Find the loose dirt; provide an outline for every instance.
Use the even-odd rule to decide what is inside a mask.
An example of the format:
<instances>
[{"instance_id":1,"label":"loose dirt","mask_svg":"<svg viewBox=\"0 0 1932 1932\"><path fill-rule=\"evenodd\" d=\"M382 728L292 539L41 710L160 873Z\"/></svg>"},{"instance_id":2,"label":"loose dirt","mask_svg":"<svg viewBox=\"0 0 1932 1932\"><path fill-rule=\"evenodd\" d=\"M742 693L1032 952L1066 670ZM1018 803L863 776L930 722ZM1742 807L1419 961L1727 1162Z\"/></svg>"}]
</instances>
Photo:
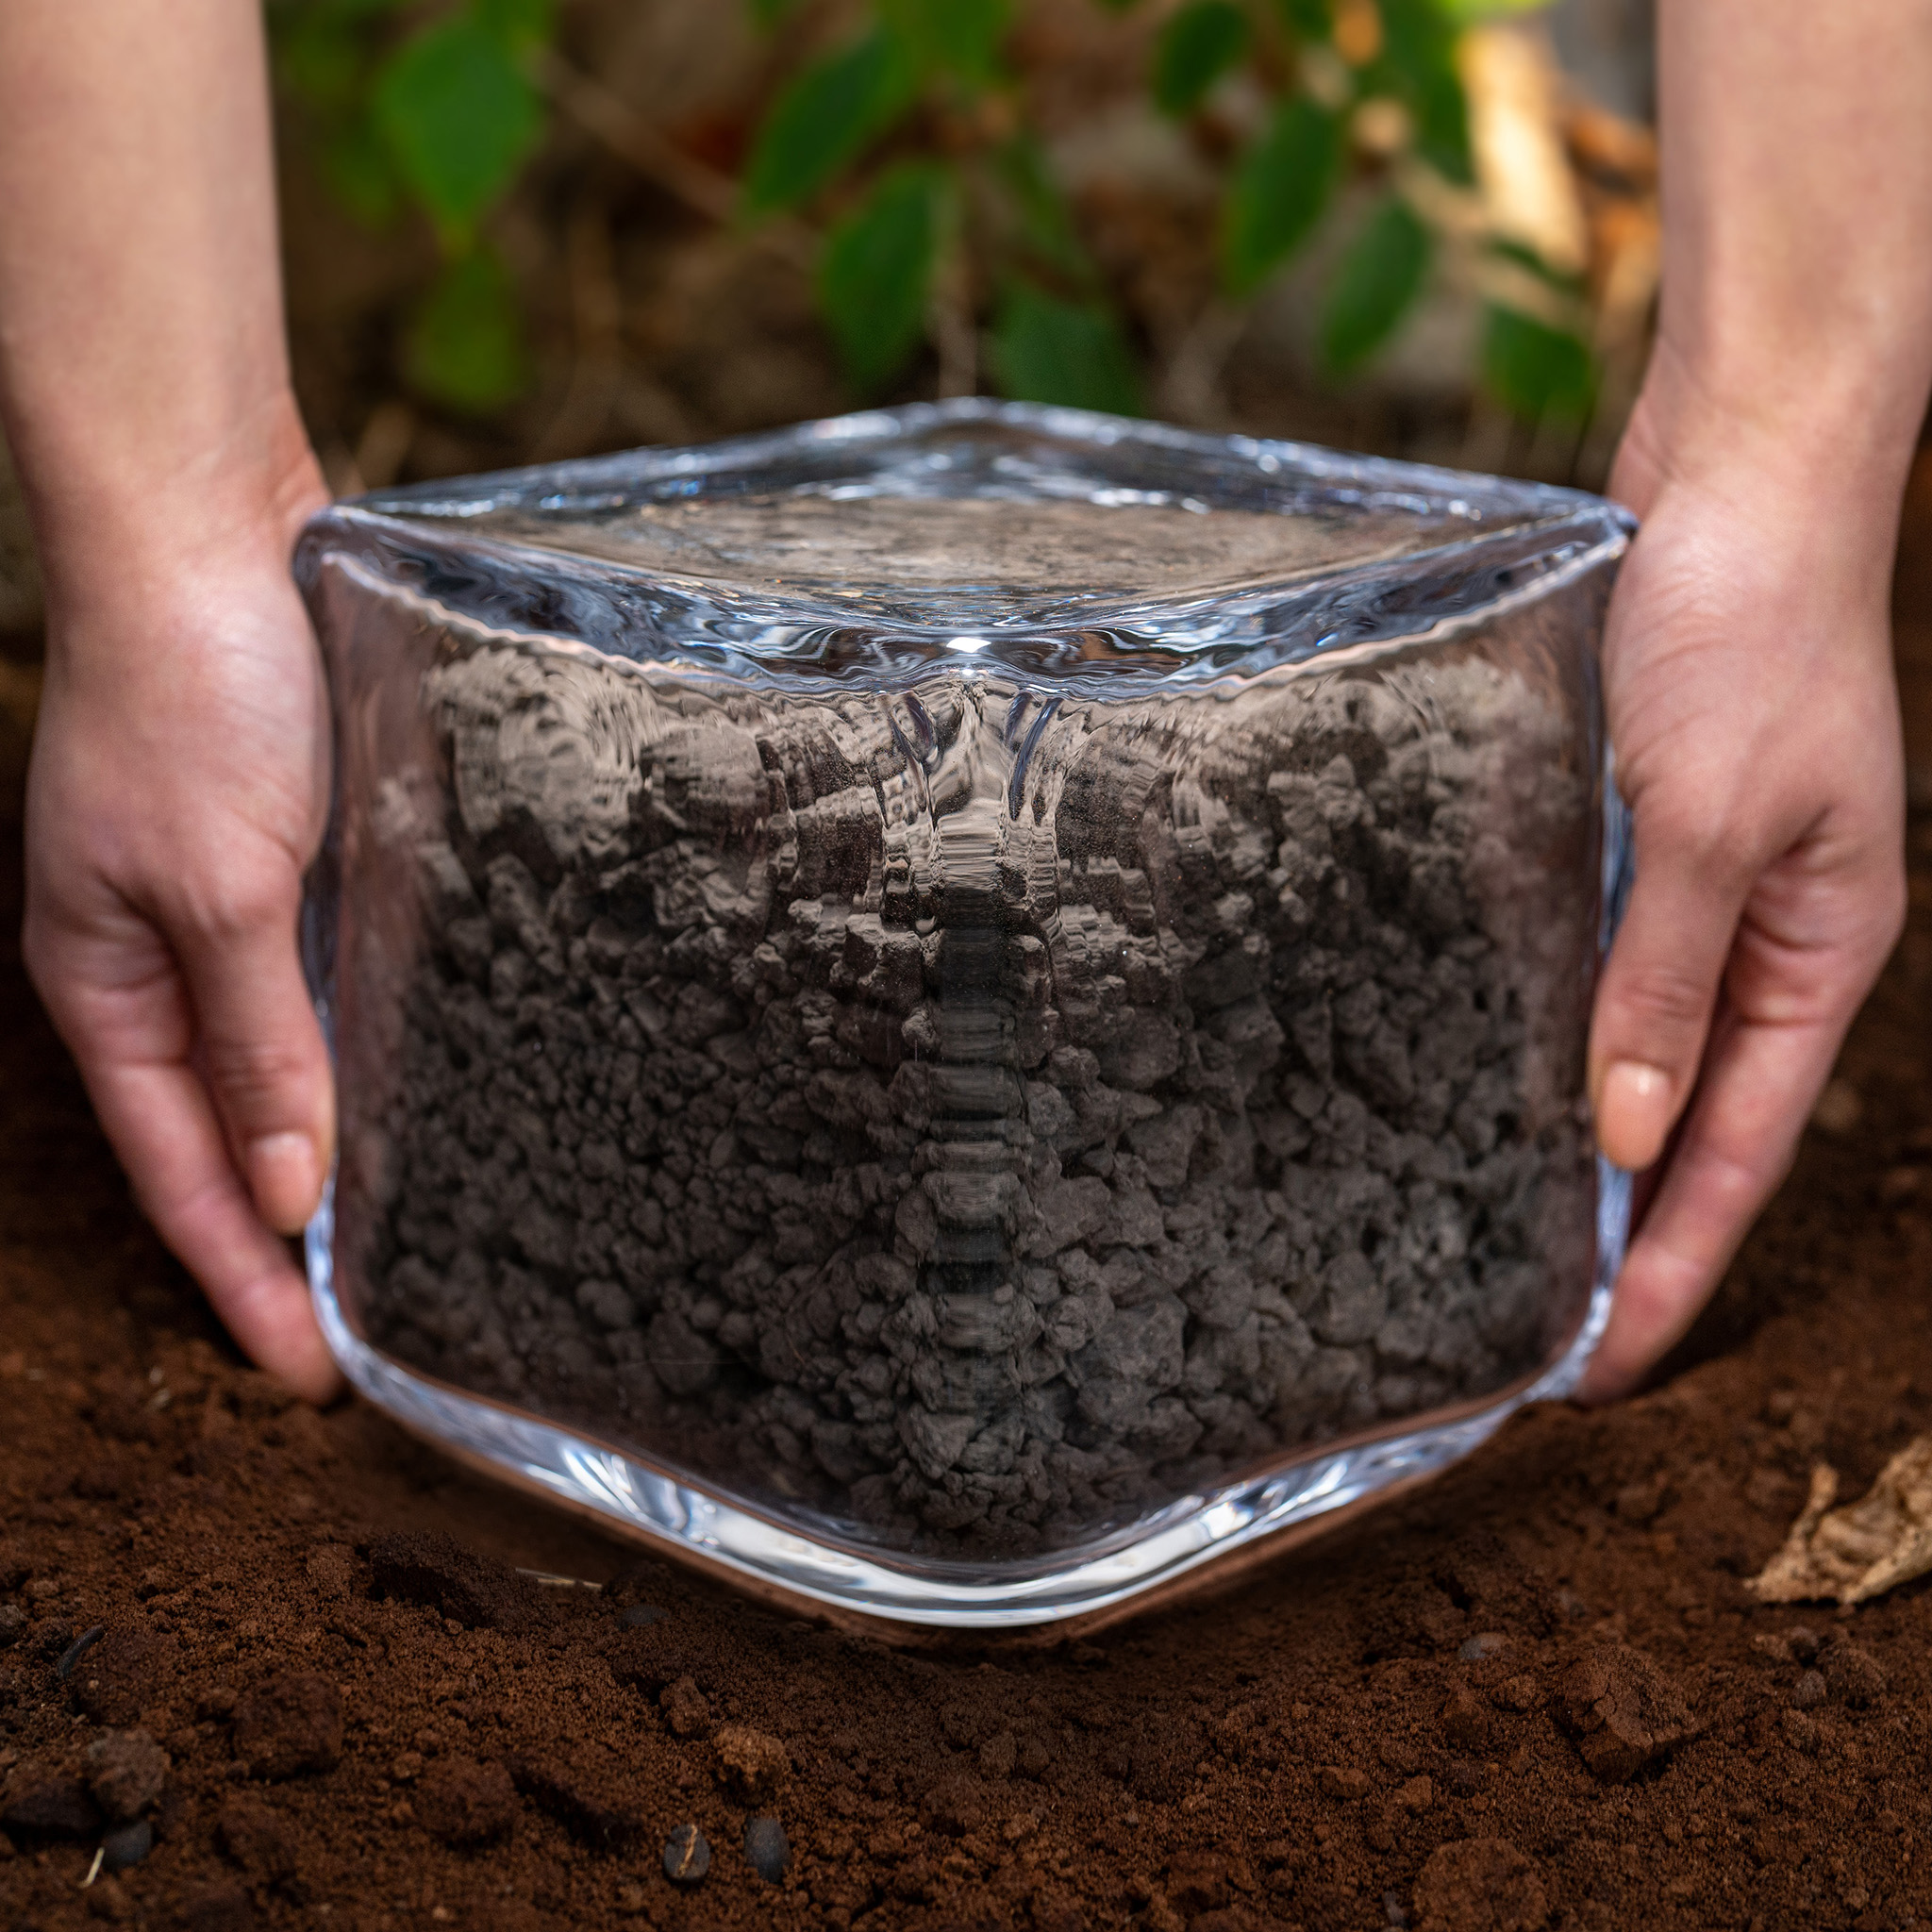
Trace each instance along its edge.
<instances>
[{"instance_id":1,"label":"loose dirt","mask_svg":"<svg viewBox=\"0 0 1932 1932\"><path fill-rule=\"evenodd\" d=\"M1052 1651L894 1651L749 1606L456 1471L354 1404L316 1415L240 1365L137 1216L18 966L13 835L0 859L0 1925L380 1928L626 1926L1318 1928L1906 1927L1932 1918L1928 1588L1923 1579L1853 1611L1756 1604L1743 1586L1782 1541L1823 1459L1856 1497L1932 1418L1932 1331L1922 1312L1932 1247L1932 1119L1922 1009L1932 982L1932 820L1914 827L1913 925L1850 1043L1821 1127L1704 1322L1649 1394L1611 1411L1535 1411L1437 1485L1249 1575L1230 1593ZM518 1568L602 1583L596 1591L536 1583Z\"/></svg>"}]
</instances>

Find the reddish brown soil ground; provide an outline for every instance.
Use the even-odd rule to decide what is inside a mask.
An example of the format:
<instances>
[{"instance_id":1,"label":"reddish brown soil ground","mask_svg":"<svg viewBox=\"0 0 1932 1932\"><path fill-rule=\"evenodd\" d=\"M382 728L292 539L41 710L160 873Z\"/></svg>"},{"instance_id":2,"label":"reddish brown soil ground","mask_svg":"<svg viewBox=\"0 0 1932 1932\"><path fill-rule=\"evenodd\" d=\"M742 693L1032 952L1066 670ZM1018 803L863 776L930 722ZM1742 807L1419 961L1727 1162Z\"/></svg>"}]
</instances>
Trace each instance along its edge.
<instances>
[{"instance_id":1,"label":"reddish brown soil ground","mask_svg":"<svg viewBox=\"0 0 1932 1932\"><path fill-rule=\"evenodd\" d=\"M17 964L14 832L0 873L0 1926L377 1927L776 1924L1179 1928L1903 1927L1932 1919L1928 1586L1909 1587L1851 1617L1756 1607L1741 1585L1780 1541L1822 1457L1857 1491L1932 1416L1932 1125L1921 1008L1932 971L1932 823L1915 831L1914 923L1844 1058L1859 1117L1819 1132L1707 1317L1652 1392L1612 1412L1533 1412L1433 1489L1260 1570L1230 1594L1052 1652L898 1654L743 1604L457 1472L358 1405L315 1415L241 1366L136 1214ZM142 1803L153 1845L137 1864L84 1886L109 1809ZM792 1856L775 1884L757 1876L743 1851L752 1816L776 1817ZM665 1842L690 1824L709 1841L708 1874L682 1890L664 1874ZM603 1592L536 1589L508 1565L607 1582ZM396 1539L434 1530L464 1549Z\"/></svg>"}]
</instances>

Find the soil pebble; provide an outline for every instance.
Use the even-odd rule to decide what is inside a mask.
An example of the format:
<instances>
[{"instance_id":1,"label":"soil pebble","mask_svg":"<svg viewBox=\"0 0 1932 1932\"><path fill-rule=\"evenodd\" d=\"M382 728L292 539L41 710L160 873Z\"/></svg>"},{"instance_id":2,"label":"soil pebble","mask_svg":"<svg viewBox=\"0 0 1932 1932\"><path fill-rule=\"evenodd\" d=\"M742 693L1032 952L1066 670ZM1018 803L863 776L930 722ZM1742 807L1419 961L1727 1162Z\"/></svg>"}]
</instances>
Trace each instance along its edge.
<instances>
[{"instance_id":1,"label":"soil pebble","mask_svg":"<svg viewBox=\"0 0 1932 1932\"><path fill-rule=\"evenodd\" d=\"M1692 1718L1683 1700L1652 1658L1630 1646L1611 1643L1585 1654L1563 1674L1554 1697L1555 1715L1575 1740L1579 1753L1596 1778L1607 1783L1625 1783L1644 1767L1669 1755L1690 1735Z\"/></svg>"},{"instance_id":2,"label":"soil pebble","mask_svg":"<svg viewBox=\"0 0 1932 1932\"><path fill-rule=\"evenodd\" d=\"M139 1864L147 1857L154 1844L154 1828L147 1819L142 1818L119 1824L106 1833L102 1839L103 1869L110 1873L118 1873Z\"/></svg>"},{"instance_id":3,"label":"soil pebble","mask_svg":"<svg viewBox=\"0 0 1932 1932\"><path fill-rule=\"evenodd\" d=\"M1798 1710L1810 1710L1824 1703L1829 1695L1826 1678L1816 1669L1803 1672L1791 1695L1791 1706Z\"/></svg>"},{"instance_id":4,"label":"soil pebble","mask_svg":"<svg viewBox=\"0 0 1932 1932\"><path fill-rule=\"evenodd\" d=\"M108 1732L89 1744L86 1755L87 1777L91 1792L108 1819L121 1822L133 1821L159 1799L170 1769L170 1756L148 1732L137 1730Z\"/></svg>"},{"instance_id":5,"label":"soil pebble","mask_svg":"<svg viewBox=\"0 0 1932 1932\"><path fill-rule=\"evenodd\" d=\"M331 1681L312 1674L287 1674L267 1677L237 1700L233 1724L233 1746L236 1758L252 1776L274 1782L333 1769L341 1752L344 1722L341 1693Z\"/></svg>"},{"instance_id":6,"label":"soil pebble","mask_svg":"<svg viewBox=\"0 0 1932 1932\"><path fill-rule=\"evenodd\" d=\"M0 1649L9 1648L27 1627L28 1620L25 1611L16 1604L0 1605Z\"/></svg>"},{"instance_id":7,"label":"soil pebble","mask_svg":"<svg viewBox=\"0 0 1932 1932\"><path fill-rule=\"evenodd\" d=\"M518 1796L508 1772L499 1763L482 1764L468 1758L441 1758L418 1781L412 1801L417 1820L432 1837L451 1846L473 1846L491 1842L507 1835L516 1821Z\"/></svg>"},{"instance_id":8,"label":"soil pebble","mask_svg":"<svg viewBox=\"0 0 1932 1932\"><path fill-rule=\"evenodd\" d=\"M743 1800L755 1801L774 1795L782 1789L791 1774L791 1756L781 1740L748 1726L729 1724L721 1726L712 1740L722 1778L727 1790Z\"/></svg>"},{"instance_id":9,"label":"soil pebble","mask_svg":"<svg viewBox=\"0 0 1932 1932\"><path fill-rule=\"evenodd\" d=\"M667 1613L660 1608L647 1604L635 1604L623 1610L619 1621L621 1627L627 1630L644 1628L661 1620Z\"/></svg>"},{"instance_id":10,"label":"soil pebble","mask_svg":"<svg viewBox=\"0 0 1932 1932\"><path fill-rule=\"evenodd\" d=\"M368 1555L376 1591L399 1600L430 1607L468 1628L523 1631L535 1625L542 1609L537 1587L511 1570L491 1561L444 1532L397 1533L377 1538L370 1544Z\"/></svg>"},{"instance_id":11,"label":"soil pebble","mask_svg":"<svg viewBox=\"0 0 1932 1932\"><path fill-rule=\"evenodd\" d=\"M1512 1844L1501 1839L1481 1838L1443 1843L1431 1854L1417 1879L1413 1897L1417 1932L1541 1932L1550 1917L1545 1893L1533 1863Z\"/></svg>"},{"instance_id":12,"label":"soil pebble","mask_svg":"<svg viewBox=\"0 0 1932 1932\"><path fill-rule=\"evenodd\" d=\"M709 1701L689 1674L678 1677L665 1686L658 1694L658 1705L673 1734L680 1738L703 1737L712 1729L713 1720Z\"/></svg>"},{"instance_id":13,"label":"soil pebble","mask_svg":"<svg viewBox=\"0 0 1932 1932\"><path fill-rule=\"evenodd\" d=\"M791 1854L785 1831L779 1820L768 1815L758 1815L747 1822L744 1845L745 1857L757 1874L769 1883L780 1883L791 1863Z\"/></svg>"},{"instance_id":14,"label":"soil pebble","mask_svg":"<svg viewBox=\"0 0 1932 1932\"><path fill-rule=\"evenodd\" d=\"M662 1851L662 1867L668 1878L682 1886L693 1886L702 1881L709 1870L711 1854L708 1841L696 1824L688 1823L673 1832Z\"/></svg>"}]
</instances>

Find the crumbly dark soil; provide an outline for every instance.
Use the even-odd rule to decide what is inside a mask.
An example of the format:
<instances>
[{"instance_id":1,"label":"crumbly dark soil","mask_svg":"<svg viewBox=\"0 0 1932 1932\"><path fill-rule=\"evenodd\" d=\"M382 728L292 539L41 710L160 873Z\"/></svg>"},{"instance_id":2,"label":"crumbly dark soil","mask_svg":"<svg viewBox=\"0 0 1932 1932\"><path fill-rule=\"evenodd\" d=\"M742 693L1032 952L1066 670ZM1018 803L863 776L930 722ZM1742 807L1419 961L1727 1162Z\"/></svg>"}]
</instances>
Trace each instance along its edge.
<instances>
[{"instance_id":1,"label":"crumbly dark soil","mask_svg":"<svg viewBox=\"0 0 1932 1932\"><path fill-rule=\"evenodd\" d=\"M1856 1491L1932 1416L1932 1116L1922 1011L1932 984L1932 823L1918 824L1912 928L1847 1048L1836 1107L1694 1336L1650 1394L1609 1412L1535 1411L1434 1487L1251 1575L1230 1593L1055 1651L891 1654L647 1567L610 1541L459 1474L354 1404L315 1416L239 1366L136 1215L21 974L11 939L19 866L8 834L0 1106L0 1926L597 1926L1262 1927L1904 1927L1932 1918L1930 1583L1908 1587L1854 1615L1755 1607L1740 1585L1781 1540L1821 1457ZM744 1849L752 1819L775 1819L791 1860L775 1883L758 1877ZM140 1861L81 1889L104 1833ZM607 1582L604 1592L542 1590L512 1566ZM751 1841L768 1871L781 1853L764 1824Z\"/></svg>"},{"instance_id":2,"label":"crumbly dark soil","mask_svg":"<svg viewBox=\"0 0 1932 1932\"><path fill-rule=\"evenodd\" d=\"M1496 620L1459 650L1215 700L1061 699L937 674L886 705L871 691L808 704L447 635L417 691L415 608L341 610L347 583L319 597L344 678L392 625L401 672L375 691L340 691L344 715L427 714L436 745L422 755L405 724L346 741L337 1009L345 1102L336 1265L371 1341L445 1382L571 1422L780 1509L808 1508L899 1549L975 1558L1074 1544L1343 1430L1403 1422L1533 1377L1574 1335L1590 1285L1594 1176L1580 1122L1583 963L1595 944L1597 864L1580 699L1550 691L1602 608L1599 583ZM993 797L975 777L1024 730L1028 756ZM412 746L384 764L362 739ZM526 748L580 744L577 765Z\"/></svg>"}]
</instances>

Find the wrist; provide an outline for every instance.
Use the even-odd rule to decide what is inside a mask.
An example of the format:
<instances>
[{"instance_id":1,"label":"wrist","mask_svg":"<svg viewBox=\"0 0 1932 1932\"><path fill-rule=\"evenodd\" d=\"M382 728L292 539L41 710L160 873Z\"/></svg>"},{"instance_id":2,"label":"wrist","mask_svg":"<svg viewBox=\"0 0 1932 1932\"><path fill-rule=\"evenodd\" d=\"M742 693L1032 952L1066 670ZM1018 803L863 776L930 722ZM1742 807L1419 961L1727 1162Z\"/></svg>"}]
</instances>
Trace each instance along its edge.
<instances>
[{"instance_id":1,"label":"wrist","mask_svg":"<svg viewBox=\"0 0 1932 1932\"><path fill-rule=\"evenodd\" d=\"M123 612L150 621L195 594L194 584L212 574L286 573L302 525L330 498L291 392L269 396L243 419L172 452L137 449L126 461L80 442L67 450L41 449L22 467L47 591L50 649L76 625Z\"/></svg>"},{"instance_id":2,"label":"wrist","mask_svg":"<svg viewBox=\"0 0 1932 1932\"><path fill-rule=\"evenodd\" d=\"M1779 498L1816 527L1854 533L1882 525L1887 557L1925 407L1928 371L1919 348L1890 355L1852 348L1809 355L1765 346L1727 353L1681 343L1667 330L1660 336L1617 457L1610 492L1644 517L1667 489L1687 488L1768 504Z\"/></svg>"}]
</instances>

